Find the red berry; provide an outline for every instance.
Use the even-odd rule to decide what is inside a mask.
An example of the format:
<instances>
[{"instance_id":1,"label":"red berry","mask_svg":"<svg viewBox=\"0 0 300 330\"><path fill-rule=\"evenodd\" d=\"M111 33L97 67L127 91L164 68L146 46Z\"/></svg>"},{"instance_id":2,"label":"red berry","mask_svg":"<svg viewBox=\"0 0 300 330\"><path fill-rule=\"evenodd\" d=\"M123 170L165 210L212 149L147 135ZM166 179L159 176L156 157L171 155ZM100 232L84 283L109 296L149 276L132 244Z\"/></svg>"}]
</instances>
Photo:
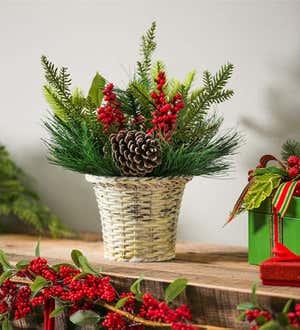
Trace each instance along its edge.
<instances>
[{"instance_id":1,"label":"red berry","mask_svg":"<svg viewBox=\"0 0 300 330\"><path fill-rule=\"evenodd\" d=\"M297 167L292 167L288 170L288 174L290 178L294 178L298 176L299 174L299 168Z\"/></svg>"},{"instance_id":2,"label":"red berry","mask_svg":"<svg viewBox=\"0 0 300 330\"><path fill-rule=\"evenodd\" d=\"M299 158L297 156L293 155L289 157L287 161L287 162L290 168L291 167L298 166L299 164Z\"/></svg>"}]
</instances>

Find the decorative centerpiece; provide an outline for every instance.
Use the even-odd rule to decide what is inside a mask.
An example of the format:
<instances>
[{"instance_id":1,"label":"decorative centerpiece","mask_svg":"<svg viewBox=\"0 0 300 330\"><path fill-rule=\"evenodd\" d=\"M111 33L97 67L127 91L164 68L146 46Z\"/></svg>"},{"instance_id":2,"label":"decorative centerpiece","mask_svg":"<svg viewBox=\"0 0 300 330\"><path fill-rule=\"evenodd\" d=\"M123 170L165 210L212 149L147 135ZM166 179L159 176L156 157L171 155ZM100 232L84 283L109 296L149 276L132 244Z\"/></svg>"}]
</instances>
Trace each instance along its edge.
<instances>
[{"instance_id":1,"label":"decorative centerpiece","mask_svg":"<svg viewBox=\"0 0 300 330\"><path fill-rule=\"evenodd\" d=\"M47 83L44 87L45 97L55 113L45 123L51 137L47 143L49 148L51 162L69 169L87 174L87 180L93 183L100 211L103 232L105 257L115 260L134 261L160 261L174 258L175 254L176 228L180 205L185 185L194 176L204 175L209 176L225 172L230 166L229 156L235 152L239 144L239 135L232 131L219 132L222 120L211 107L215 104L228 100L233 95L233 91L224 87L231 76L233 68L233 64L225 64L214 76L205 70L203 77L203 84L200 88L192 89L192 84L195 78L195 71L191 71L183 82L167 77L165 66L161 61L152 62L152 56L156 47L155 38L155 22L142 38L141 51L142 59L137 64L136 72L125 88L118 87L97 73L86 97L78 87L72 94L70 89L71 79L65 66L58 70L45 56L41 57Z\"/></svg>"},{"instance_id":2,"label":"decorative centerpiece","mask_svg":"<svg viewBox=\"0 0 300 330\"><path fill-rule=\"evenodd\" d=\"M265 260L270 258L273 254L276 256L287 256L291 257L293 253L300 254L299 233L300 235L300 142L289 140L283 145L282 152L282 161L271 155L266 155L260 158L260 163L255 170L250 170L247 184L235 205L233 210L228 220L229 223L235 216L244 211L248 211L249 223L249 253L248 257L249 263L258 265ZM275 162L276 166L266 166L270 161Z\"/></svg>"}]
</instances>

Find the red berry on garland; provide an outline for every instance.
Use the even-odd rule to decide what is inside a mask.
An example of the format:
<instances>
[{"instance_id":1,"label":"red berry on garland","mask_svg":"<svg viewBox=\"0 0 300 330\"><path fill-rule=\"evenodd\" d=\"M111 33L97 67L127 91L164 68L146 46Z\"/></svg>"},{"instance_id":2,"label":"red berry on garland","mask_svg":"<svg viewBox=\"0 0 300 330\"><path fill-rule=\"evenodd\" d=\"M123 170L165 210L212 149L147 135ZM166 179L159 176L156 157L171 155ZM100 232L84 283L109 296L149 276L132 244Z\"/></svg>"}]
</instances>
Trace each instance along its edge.
<instances>
[{"instance_id":1,"label":"red berry on garland","mask_svg":"<svg viewBox=\"0 0 300 330\"><path fill-rule=\"evenodd\" d=\"M299 174L299 168L295 166L293 167L292 167L288 170L288 174L290 178L294 178L298 176Z\"/></svg>"},{"instance_id":2,"label":"red berry on garland","mask_svg":"<svg viewBox=\"0 0 300 330\"><path fill-rule=\"evenodd\" d=\"M287 162L289 166L290 167L299 166L299 158L297 156L293 155L289 157L287 161Z\"/></svg>"}]
</instances>

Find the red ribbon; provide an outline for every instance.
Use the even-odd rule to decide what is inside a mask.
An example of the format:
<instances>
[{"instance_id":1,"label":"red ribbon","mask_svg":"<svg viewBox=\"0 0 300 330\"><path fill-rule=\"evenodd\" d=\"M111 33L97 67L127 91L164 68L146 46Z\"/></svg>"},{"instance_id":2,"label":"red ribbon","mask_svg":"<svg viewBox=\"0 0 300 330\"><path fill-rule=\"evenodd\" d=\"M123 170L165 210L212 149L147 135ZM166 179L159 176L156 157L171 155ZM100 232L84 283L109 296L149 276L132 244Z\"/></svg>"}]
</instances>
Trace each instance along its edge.
<instances>
[{"instance_id":1,"label":"red ribbon","mask_svg":"<svg viewBox=\"0 0 300 330\"><path fill-rule=\"evenodd\" d=\"M44 303L44 330L54 330L55 328L55 318L51 318L50 316L51 312L55 309L55 300L52 298L46 298L45 302Z\"/></svg>"}]
</instances>

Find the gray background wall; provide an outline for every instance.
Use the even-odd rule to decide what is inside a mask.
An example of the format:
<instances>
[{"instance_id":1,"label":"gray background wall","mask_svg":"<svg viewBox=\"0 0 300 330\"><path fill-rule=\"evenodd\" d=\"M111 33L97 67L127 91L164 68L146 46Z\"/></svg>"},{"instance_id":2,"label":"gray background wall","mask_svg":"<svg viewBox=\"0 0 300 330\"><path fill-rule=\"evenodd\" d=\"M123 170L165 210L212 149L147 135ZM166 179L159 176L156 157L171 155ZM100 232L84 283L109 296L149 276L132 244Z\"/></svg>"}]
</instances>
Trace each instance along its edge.
<instances>
[{"instance_id":1,"label":"gray background wall","mask_svg":"<svg viewBox=\"0 0 300 330\"><path fill-rule=\"evenodd\" d=\"M300 42L299 38L300 18L300 1L241 1L177 0L167 1L147 0L33 1L0 0L0 89L1 93L0 116L0 141L7 145L14 158L35 180L35 186L44 200L67 224L81 230L96 231L100 228L94 194L83 176L49 165L45 158L45 149L40 139L46 135L40 121L46 116L47 106L42 96L41 89L43 78L39 60L41 54L47 54L57 65L67 65L72 73L74 86L82 86L86 92L94 73L98 70L112 81L125 84L133 71L138 52L139 37L155 19L158 24L158 43L157 57L166 61L170 75L182 78L191 69L216 71L225 61L231 61L236 67L230 86L237 92L232 100L218 107L225 116L225 127L238 127L244 134L247 142L236 159L236 165L228 176L222 180L216 179L196 178L187 186L179 225L179 239L241 245L247 244L246 216L242 216L223 230L222 226L227 215L246 180L247 170L257 164L258 156L264 153L278 153L281 144L287 137L300 139Z\"/></svg>"}]
</instances>

